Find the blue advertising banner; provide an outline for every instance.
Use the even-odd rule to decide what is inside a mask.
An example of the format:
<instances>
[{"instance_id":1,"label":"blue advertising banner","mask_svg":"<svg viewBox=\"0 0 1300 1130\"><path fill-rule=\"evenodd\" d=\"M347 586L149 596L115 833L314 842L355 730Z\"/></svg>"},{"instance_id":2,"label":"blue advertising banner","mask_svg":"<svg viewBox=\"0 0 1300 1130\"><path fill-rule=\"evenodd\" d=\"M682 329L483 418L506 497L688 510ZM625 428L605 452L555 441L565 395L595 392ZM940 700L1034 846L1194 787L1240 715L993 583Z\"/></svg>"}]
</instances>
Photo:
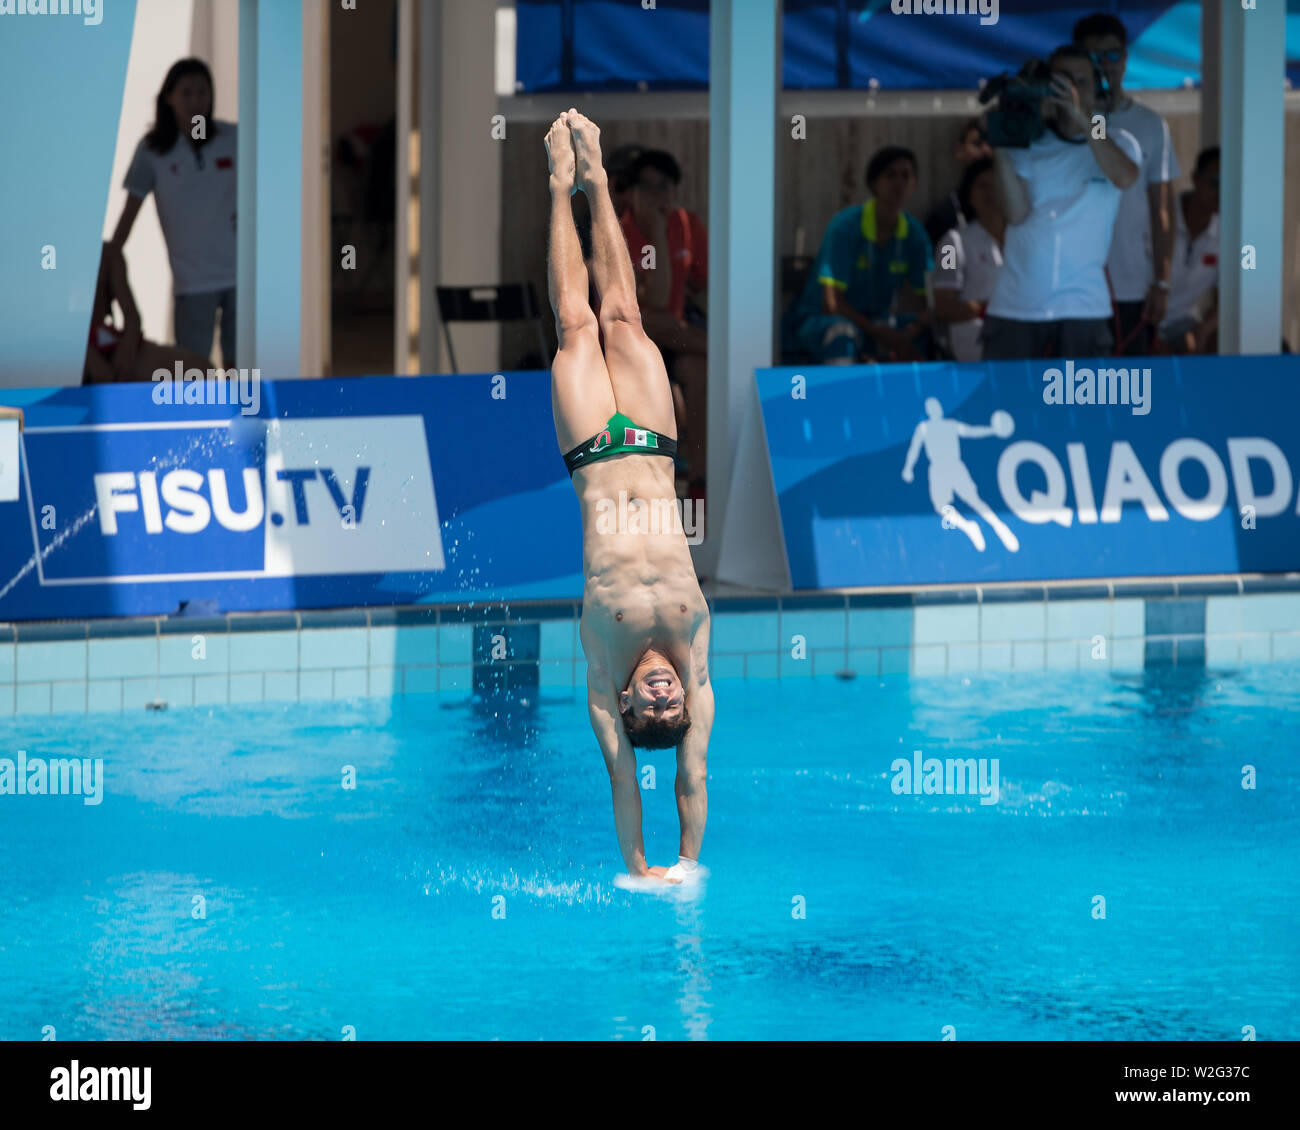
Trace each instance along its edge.
<instances>
[{"instance_id":1,"label":"blue advertising banner","mask_svg":"<svg viewBox=\"0 0 1300 1130\"><path fill-rule=\"evenodd\" d=\"M793 589L1300 570L1300 523L1296 492L1300 455L1300 360L1283 356L1118 359L759 370L757 385Z\"/></svg>"},{"instance_id":2,"label":"blue advertising banner","mask_svg":"<svg viewBox=\"0 0 1300 1130\"><path fill-rule=\"evenodd\" d=\"M1 400L26 412L17 500L0 502L0 620L170 614L184 602L204 601L224 611L581 597L582 587L580 514L553 432L548 373L272 381L224 389L212 382L175 387L184 403L159 403L164 385L140 384L5 392Z\"/></svg>"},{"instance_id":3,"label":"blue advertising banner","mask_svg":"<svg viewBox=\"0 0 1300 1130\"><path fill-rule=\"evenodd\" d=\"M1124 86L1129 90L1174 89L1201 84L1201 0L966 0L960 6L952 0L784 0L782 7L782 82L784 89L969 90L1004 70L1017 70L1030 57L1045 57L1056 47L1071 40L1076 21L1097 11L1110 11L1126 25L1129 57ZM658 5L653 19L645 19L644 6L619 0L517 0L516 84L521 93L552 91L707 89L709 78L709 6L707 0L676 0ZM1261 7L1286 2L1286 78L1300 86L1300 0L1259 0Z\"/></svg>"}]
</instances>

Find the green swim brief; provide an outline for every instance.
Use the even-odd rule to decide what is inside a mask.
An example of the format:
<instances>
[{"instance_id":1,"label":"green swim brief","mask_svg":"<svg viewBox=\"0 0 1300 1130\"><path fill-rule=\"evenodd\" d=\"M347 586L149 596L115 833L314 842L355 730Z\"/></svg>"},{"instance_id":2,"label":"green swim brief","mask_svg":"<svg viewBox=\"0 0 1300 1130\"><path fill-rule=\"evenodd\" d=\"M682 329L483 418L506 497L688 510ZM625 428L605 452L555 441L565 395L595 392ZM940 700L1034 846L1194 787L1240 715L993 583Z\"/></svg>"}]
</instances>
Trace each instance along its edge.
<instances>
[{"instance_id":1,"label":"green swim brief","mask_svg":"<svg viewBox=\"0 0 1300 1130\"><path fill-rule=\"evenodd\" d=\"M627 415L617 412L610 419L602 431L577 446L563 457L571 478L577 469L614 455L629 453L675 457L678 447L676 440L648 429L640 428Z\"/></svg>"}]
</instances>

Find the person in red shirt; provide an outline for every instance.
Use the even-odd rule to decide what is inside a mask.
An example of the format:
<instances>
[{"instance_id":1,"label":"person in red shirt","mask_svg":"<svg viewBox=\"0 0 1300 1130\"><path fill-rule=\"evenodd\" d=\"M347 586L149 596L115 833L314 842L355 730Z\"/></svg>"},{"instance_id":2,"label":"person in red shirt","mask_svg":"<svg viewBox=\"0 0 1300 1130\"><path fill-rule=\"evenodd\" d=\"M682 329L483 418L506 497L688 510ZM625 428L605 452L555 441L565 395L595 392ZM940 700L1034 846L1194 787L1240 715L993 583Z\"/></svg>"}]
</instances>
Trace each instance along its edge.
<instances>
[{"instance_id":1,"label":"person in red shirt","mask_svg":"<svg viewBox=\"0 0 1300 1130\"><path fill-rule=\"evenodd\" d=\"M645 150L636 160L630 173L629 205L620 220L637 280L637 292L644 330L664 355L672 381L683 455L694 496L700 497L705 479L705 441L707 433L707 332L705 326L707 302L707 232L700 218L677 204L682 171L672 155L662 150Z\"/></svg>"}]
</instances>

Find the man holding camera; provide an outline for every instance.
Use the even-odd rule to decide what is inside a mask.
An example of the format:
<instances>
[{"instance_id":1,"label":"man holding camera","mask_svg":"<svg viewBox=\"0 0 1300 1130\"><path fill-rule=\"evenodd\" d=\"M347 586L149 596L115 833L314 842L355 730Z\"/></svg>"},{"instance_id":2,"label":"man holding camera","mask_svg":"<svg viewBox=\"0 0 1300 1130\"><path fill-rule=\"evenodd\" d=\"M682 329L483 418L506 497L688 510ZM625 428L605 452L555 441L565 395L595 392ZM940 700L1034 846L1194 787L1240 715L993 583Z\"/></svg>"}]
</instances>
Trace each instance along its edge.
<instances>
[{"instance_id":1,"label":"man holding camera","mask_svg":"<svg viewBox=\"0 0 1300 1130\"><path fill-rule=\"evenodd\" d=\"M1091 57L1083 48L1072 45L1056 49L1041 76L1047 92L1037 109L1044 128L1025 148L1010 148L990 122L990 140L994 145L998 189L1008 225L1002 271L985 317L984 360L1010 360L1049 357L1091 357L1108 355L1114 343L1110 327L1112 308L1105 267L1121 193L1140 177L1140 147L1131 134L1122 130L1108 131L1097 107L1097 77Z\"/></svg>"},{"instance_id":2,"label":"man holding camera","mask_svg":"<svg viewBox=\"0 0 1300 1130\"><path fill-rule=\"evenodd\" d=\"M1107 81L1106 105L1102 107L1111 130L1122 129L1134 135L1142 150L1140 179L1122 195L1107 265L1115 306L1120 348L1115 352L1127 356L1150 354L1156 329L1169 313L1175 201L1174 182L1182 175L1166 121L1155 111L1135 101L1123 88L1128 59L1126 27L1115 15L1100 13L1081 19L1074 28L1074 42L1089 51Z\"/></svg>"}]
</instances>

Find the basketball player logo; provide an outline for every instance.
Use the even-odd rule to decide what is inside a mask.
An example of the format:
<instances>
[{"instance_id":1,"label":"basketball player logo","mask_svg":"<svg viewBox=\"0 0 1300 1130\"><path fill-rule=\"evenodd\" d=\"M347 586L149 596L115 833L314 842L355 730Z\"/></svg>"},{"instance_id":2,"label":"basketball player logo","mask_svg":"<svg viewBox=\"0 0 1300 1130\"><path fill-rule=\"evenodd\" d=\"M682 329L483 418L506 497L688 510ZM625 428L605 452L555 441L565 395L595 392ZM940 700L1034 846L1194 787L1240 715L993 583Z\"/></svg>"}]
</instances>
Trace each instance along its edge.
<instances>
[{"instance_id":1,"label":"basketball player logo","mask_svg":"<svg viewBox=\"0 0 1300 1130\"><path fill-rule=\"evenodd\" d=\"M1014 421L1007 412L1000 410L993 413L988 426L971 425L944 417L941 403L931 396L924 404L928 419L920 422L915 429L902 473L903 481L913 482L913 467L923 447L927 456L930 496L936 512L942 516L944 528L956 528L965 533L979 553L985 551L985 539L978 523L961 515L951 504L955 496L968 506L991 527L1007 550L1017 552L1020 545L1015 535L998 517L981 497L960 453L960 439L994 436L1005 439L1014 431Z\"/></svg>"}]
</instances>

